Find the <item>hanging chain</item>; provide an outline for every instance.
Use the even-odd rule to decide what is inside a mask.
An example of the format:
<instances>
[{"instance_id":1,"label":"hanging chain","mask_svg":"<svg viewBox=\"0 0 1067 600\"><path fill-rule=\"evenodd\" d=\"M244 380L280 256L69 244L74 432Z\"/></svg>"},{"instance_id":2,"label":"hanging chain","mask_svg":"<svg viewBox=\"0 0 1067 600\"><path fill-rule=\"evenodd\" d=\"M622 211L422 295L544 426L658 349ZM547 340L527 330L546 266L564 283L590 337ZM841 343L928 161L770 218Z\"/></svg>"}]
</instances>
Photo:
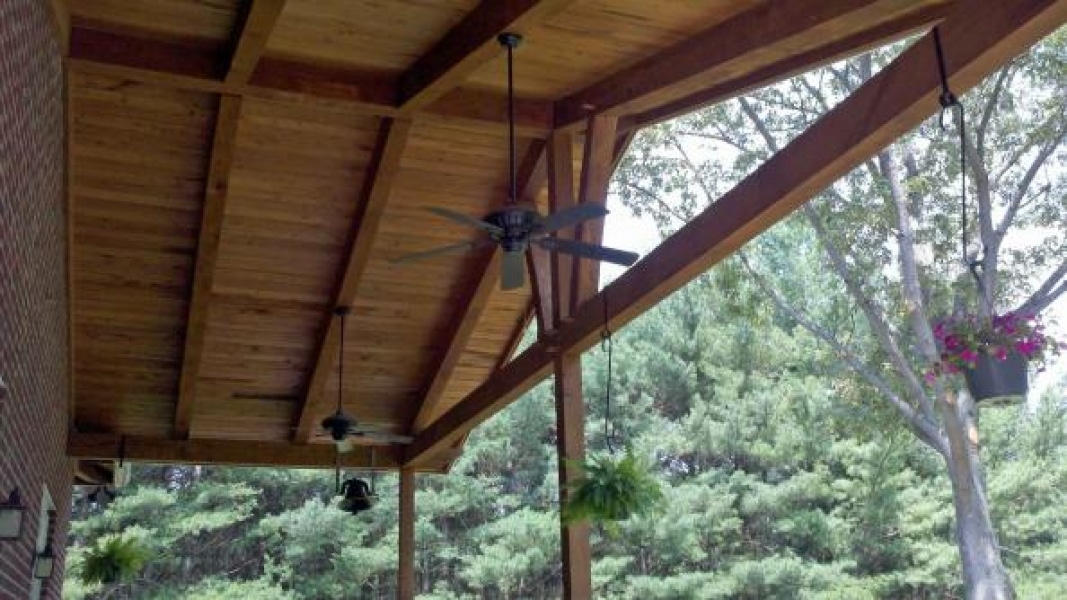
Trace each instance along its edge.
<instances>
[{"instance_id":1,"label":"hanging chain","mask_svg":"<svg viewBox=\"0 0 1067 600\"><path fill-rule=\"evenodd\" d=\"M335 449L335 495L341 495L341 456L340 452Z\"/></svg>"},{"instance_id":2,"label":"hanging chain","mask_svg":"<svg viewBox=\"0 0 1067 600\"><path fill-rule=\"evenodd\" d=\"M604 431L605 443L610 454L615 454L614 440L616 432L612 426L611 411L613 356L613 348L612 333L610 329L608 304L606 291L602 292L604 320L601 335L601 348L607 355L607 367L604 402L605 402Z\"/></svg>"},{"instance_id":3,"label":"hanging chain","mask_svg":"<svg viewBox=\"0 0 1067 600\"><path fill-rule=\"evenodd\" d=\"M344 358L346 318L349 311L348 307L339 306L334 309L335 315L339 316L340 322L339 357L338 370L338 384L337 413L343 412L343 380ZM341 460L340 451L335 448L335 480L336 494L341 495Z\"/></svg>"},{"instance_id":4,"label":"hanging chain","mask_svg":"<svg viewBox=\"0 0 1067 600\"><path fill-rule=\"evenodd\" d=\"M936 26L933 30L933 36L942 91L938 99L942 108L939 121L942 131L947 131L946 116L950 113L954 113L956 118L957 131L959 135L959 155L961 174L961 247L962 261L974 279L980 295L985 296L984 286L978 270L982 263L982 259L977 257L972 260L968 253L969 242L968 235L967 169L966 152L966 123L964 107L955 94L951 91L948 80L946 62L939 30Z\"/></svg>"},{"instance_id":5,"label":"hanging chain","mask_svg":"<svg viewBox=\"0 0 1067 600\"><path fill-rule=\"evenodd\" d=\"M515 128L514 84L513 77L513 57L514 47L518 43L516 38L510 38L505 42L507 49L507 75L508 97L509 141L509 171L510 175L509 186L509 203L518 203L517 193L516 170Z\"/></svg>"}]
</instances>

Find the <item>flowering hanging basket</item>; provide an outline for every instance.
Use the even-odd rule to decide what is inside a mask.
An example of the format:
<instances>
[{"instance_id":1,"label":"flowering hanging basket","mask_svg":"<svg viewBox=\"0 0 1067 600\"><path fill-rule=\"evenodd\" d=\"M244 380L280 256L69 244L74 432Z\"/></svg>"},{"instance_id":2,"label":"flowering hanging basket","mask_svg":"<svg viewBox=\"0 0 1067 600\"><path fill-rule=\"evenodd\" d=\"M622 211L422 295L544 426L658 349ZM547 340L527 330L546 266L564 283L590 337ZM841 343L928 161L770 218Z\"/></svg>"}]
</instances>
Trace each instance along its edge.
<instances>
[{"instance_id":1,"label":"flowering hanging basket","mask_svg":"<svg viewBox=\"0 0 1067 600\"><path fill-rule=\"evenodd\" d=\"M1027 370L1028 362L1026 358L1016 352L1010 352L1002 359L982 353L976 360L973 368L964 369L963 374L972 396L976 402L983 402L988 405L1017 403L1024 398L1028 390L1028 375Z\"/></svg>"},{"instance_id":2,"label":"flowering hanging basket","mask_svg":"<svg viewBox=\"0 0 1067 600\"><path fill-rule=\"evenodd\" d=\"M941 348L940 361L932 367L927 377L958 373L963 374L973 398L987 405L1020 402L1028 391L1027 366L1032 363L1039 365L1048 357L1059 352L1061 346L1044 333L1043 325L1035 315L1022 315L1008 313L984 319L976 315L962 315L939 321L934 328L934 334Z\"/></svg>"}]
</instances>

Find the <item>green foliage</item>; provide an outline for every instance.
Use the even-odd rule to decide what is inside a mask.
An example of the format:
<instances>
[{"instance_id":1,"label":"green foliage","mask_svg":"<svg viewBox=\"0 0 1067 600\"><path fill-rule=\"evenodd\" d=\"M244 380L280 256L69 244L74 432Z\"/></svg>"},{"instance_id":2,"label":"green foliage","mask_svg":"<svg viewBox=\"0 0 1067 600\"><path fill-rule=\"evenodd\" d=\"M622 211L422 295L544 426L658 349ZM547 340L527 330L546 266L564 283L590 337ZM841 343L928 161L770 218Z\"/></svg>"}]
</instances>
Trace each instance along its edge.
<instances>
[{"instance_id":1,"label":"green foliage","mask_svg":"<svg viewBox=\"0 0 1067 600\"><path fill-rule=\"evenodd\" d=\"M80 571L81 580L86 584L111 584L132 579L141 569L149 557L148 553L136 539L117 536L107 536L98 540L84 555Z\"/></svg>"},{"instance_id":2,"label":"green foliage","mask_svg":"<svg viewBox=\"0 0 1067 600\"><path fill-rule=\"evenodd\" d=\"M562 516L565 523L588 521L603 523L622 521L632 517L649 513L664 499L658 481L629 449L623 457L617 458L608 454L592 457L579 464L581 475L571 486L569 498L562 511Z\"/></svg>"}]
</instances>

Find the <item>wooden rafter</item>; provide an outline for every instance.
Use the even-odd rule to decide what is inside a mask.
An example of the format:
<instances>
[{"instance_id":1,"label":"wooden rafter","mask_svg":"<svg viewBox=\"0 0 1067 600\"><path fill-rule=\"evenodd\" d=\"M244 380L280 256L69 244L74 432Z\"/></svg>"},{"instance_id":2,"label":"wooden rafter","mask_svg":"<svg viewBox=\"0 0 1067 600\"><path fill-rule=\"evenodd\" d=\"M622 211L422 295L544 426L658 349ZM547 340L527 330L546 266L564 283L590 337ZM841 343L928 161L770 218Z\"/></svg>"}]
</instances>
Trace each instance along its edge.
<instances>
[{"instance_id":1,"label":"wooden rafter","mask_svg":"<svg viewBox=\"0 0 1067 600\"><path fill-rule=\"evenodd\" d=\"M893 42L924 31L937 24L947 12L951 4L932 5L889 21L878 26L802 53L793 54L786 59L737 77L725 80L701 91L633 116L627 123L631 131L676 117L709 106L810 70Z\"/></svg>"},{"instance_id":2,"label":"wooden rafter","mask_svg":"<svg viewBox=\"0 0 1067 600\"><path fill-rule=\"evenodd\" d=\"M749 176L604 290L610 297L610 325L617 329L737 249L866 159L938 110L939 83L932 36L926 35ZM959 2L940 27L952 88L958 92L972 88L984 77L1067 21L1067 0L1004 0L994 3L972 0ZM405 461L422 461L450 444L541 380L550 371L554 353L540 340L480 386L423 432L406 451ZM587 303L559 332L555 353L580 352L595 344L604 319L603 310L596 301Z\"/></svg>"},{"instance_id":3,"label":"wooden rafter","mask_svg":"<svg viewBox=\"0 0 1067 600\"><path fill-rule=\"evenodd\" d=\"M582 203L606 205L609 182L615 167L617 118L610 116L599 115L589 118L587 123L578 200ZM575 312L580 305L597 292L597 287L599 282L600 262L593 260L575 260L573 268L573 278L571 288L571 315ZM598 245L602 242L605 219L601 218L581 223L576 229L576 239L588 243Z\"/></svg>"},{"instance_id":4,"label":"wooden rafter","mask_svg":"<svg viewBox=\"0 0 1067 600\"><path fill-rule=\"evenodd\" d=\"M576 125L590 115L611 111L624 113L628 104L668 87L699 76L715 68L723 67L745 56L789 39L823 23L827 23L873 4L877 0L841 0L830 2L823 0L794 0L789 2L766 2L712 27L630 67L607 77L557 102L555 109L555 127L568 127Z\"/></svg>"},{"instance_id":5,"label":"wooden rafter","mask_svg":"<svg viewBox=\"0 0 1067 600\"><path fill-rule=\"evenodd\" d=\"M534 300L531 298L530 306L524 310L516 321L511 333L505 346L505 350L501 355L494 369L494 372L503 368L514 356L517 351L530 324L535 318Z\"/></svg>"},{"instance_id":6,"label":"wooden rafter","mask_svg":"<svg viewBox=\"0 0 1067 600\"><path fill-rule=\"evenodd\" d=\"M378 73L366 73L318 66L267 57L259 61L248 83L227 83L219 75L219 50L215 48L125 36L119 34L76 27L72 30L69 65L77 71L177 89L226 94L272 100L292 101L323 108L383 117L396 117L401 114L394 104L397 82ZM456 89L446 94L416 113L419 119L440 119L457 120L470 125L491 126L495 132L507 120L506 101L502 95L480 90ZM551 124L551 104L545 101L516 98L516 123L519 134L526 137L543 137Z\"/></svg>"},{"instance_id":7,"label":"wooden rafter","mask_svg":"<svg viewBox=\"0 0 1067 600\"><path fill-rule=\"evenodd\" d=\"M242 99L224 94L219 103L205 193L187 322L178 399L175 411L174 436L181 439L189 437L192 418L196 401L196 390L201 365L207 325L208 307L214 280L228 191L228 182L234 157Z\"/></svg>"},{"instance_id":8,"label":"wooden rafter","mask_svg":"<svg viewBox=\"0 0 1067 600\"><path fill-rule=\"evenodd\" d=\"M455 316L447 345L430 371L418 412L413 422L412 430L417 432L425 428L434 417L459 359L468 346L470 339L488 304L489 300L499 281L501 254L499 248L494 248L477 268L479 275L465 302L461 305ZM544 142L535 139L530 145L518 169L517 184L519 197L529 200L529 195L535 195L545 181Z\"/></svg>"},{"instance_id":9,"label":"wooden rafter","mask_svg":"<svg viewBox=\"0 0 1067 600\"><path fill-rule=\"evenodd\" d=\"M357 226L351 242L345 267L337 286L334 306L350 306L354 303L360 282L370 258L371 251L385 207L400 165L400 160L410 134L412 123L407 120L385 119L381 126L374 156L370 165L354 222ZM312 434L314 426L315 406L322 396L338 355L340 335L340 323L330 314L316 351L312 373L295 425L294 442L307 444Z\"/></svg>"},{"instance_id":10,"label":"wooden rafter","mask_svg":"<svg viewBox=\"0 0 1067 600\"><path fill-rule=\"evenodd\" d=\"M518 33L550 16L569 4L572 0L484 0L428 51L416 60L399 78L397 105L404 110L415 110L428 104L459 85L478 68L499 54L501 49L496 39L499 34L508 31Z\"/></svg>"},{"instance_id":11,"label":"wooden rafter","mask_svg":"<svg viewBox=\"0 0 1067 600\"><path fill-rule=\"evenodd\" d=\"M575 205L574 180L573 137L569 132L558 130L552 133L549 140L547 157L548 163L549 198L550 210L555 213ZM535 276L545 280L543 272L547 266L550 273L549 297L542 296L538 298L539 309L545 320L551 315L552 330L556 330L570 315L570 287L572 283L572 266L574 261L570 256L557 252L547 252L548 264L538 264L538 255L534 255L534 267L540 271ZM573 230L565 231L560 230L553 235L562 238L573 238ZM550 312L544 308L545 303L552 307Z\"/></svg>"},{"instance_id":12,"label":"wooden rafter","mask_svg":"<svg viewBox=\"0 0 1067 600\"><path fill-rule=\"evenodd\" d=\"M248 82L267 46L268 39L284 8L285 0L253 0L244 14L233 44L233 49L224 78L226 84L242 84Z\"/></svg>"},{"instance_id":13,"label":"wooden rafter","mask_svg":"<svg viewBox=\"0 0 1067 600\"><path fill-rule=\"evenodd\" d=\"M177 440L139 436L122 436L114 434L70 433L67 440L67 457L88 460L117 460L121 458L134 462L178 464L213 464L281 466L301 468L334 468L336 451L331 444L302 445L280 442L220 440L212 439ZM372 446L355 446L352 451L340 455L342 467L366 469L372 468ZM373 469L394 470L399 467L400 449L391 447L373 447ZM434 470L433 466L427 465L425 470Z\"/></svg>"}]
</instances>

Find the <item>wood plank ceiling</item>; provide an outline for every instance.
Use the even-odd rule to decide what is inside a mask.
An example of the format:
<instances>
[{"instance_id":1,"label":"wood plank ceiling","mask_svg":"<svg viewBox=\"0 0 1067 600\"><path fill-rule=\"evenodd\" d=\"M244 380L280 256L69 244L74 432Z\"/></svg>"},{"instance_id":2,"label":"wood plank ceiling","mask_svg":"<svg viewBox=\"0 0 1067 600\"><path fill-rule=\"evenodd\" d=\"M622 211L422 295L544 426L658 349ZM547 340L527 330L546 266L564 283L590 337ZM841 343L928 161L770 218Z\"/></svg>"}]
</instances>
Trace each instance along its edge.
<instances>
[{"instance_id":1,"label":"wood plank ceiling","mask_svg":"<svg viewBox=\"0 0 1067 600\"><path fill-rule=\"evenodd\" d=\"M440 206L480 217L504 202L507 178L503 58L494 36L509 29L526 37L516 56L523 195L546 208L546 161L546 136L577 176L585 171L600 202L619 147L602 138L583 150L587 118L598 116L623 141L638 127L929 26L945 13L949 0L801 0L785 3L757 0L658 3L636 0L379 2L375 0L80 0L72 2L69 71L74 368L74 428L94 455L108 454L99 434L134 436L163 457L226 458L223 442L272 443L278 463L306 464L322 457L287 455L277 447L310 443L336 396L339 328L330 311L337 304L353 307L346 334L344 402L353 416L391 432L413 434L425 430L505 365L532 310L530 287L509 293L496 290L497 257L491 250L397 265L389 261L404 254L472 238L476 232L432 216L423 207ZM210 450L196 450L195 440L213 440Z\"/></svg>"}]
</instances>

